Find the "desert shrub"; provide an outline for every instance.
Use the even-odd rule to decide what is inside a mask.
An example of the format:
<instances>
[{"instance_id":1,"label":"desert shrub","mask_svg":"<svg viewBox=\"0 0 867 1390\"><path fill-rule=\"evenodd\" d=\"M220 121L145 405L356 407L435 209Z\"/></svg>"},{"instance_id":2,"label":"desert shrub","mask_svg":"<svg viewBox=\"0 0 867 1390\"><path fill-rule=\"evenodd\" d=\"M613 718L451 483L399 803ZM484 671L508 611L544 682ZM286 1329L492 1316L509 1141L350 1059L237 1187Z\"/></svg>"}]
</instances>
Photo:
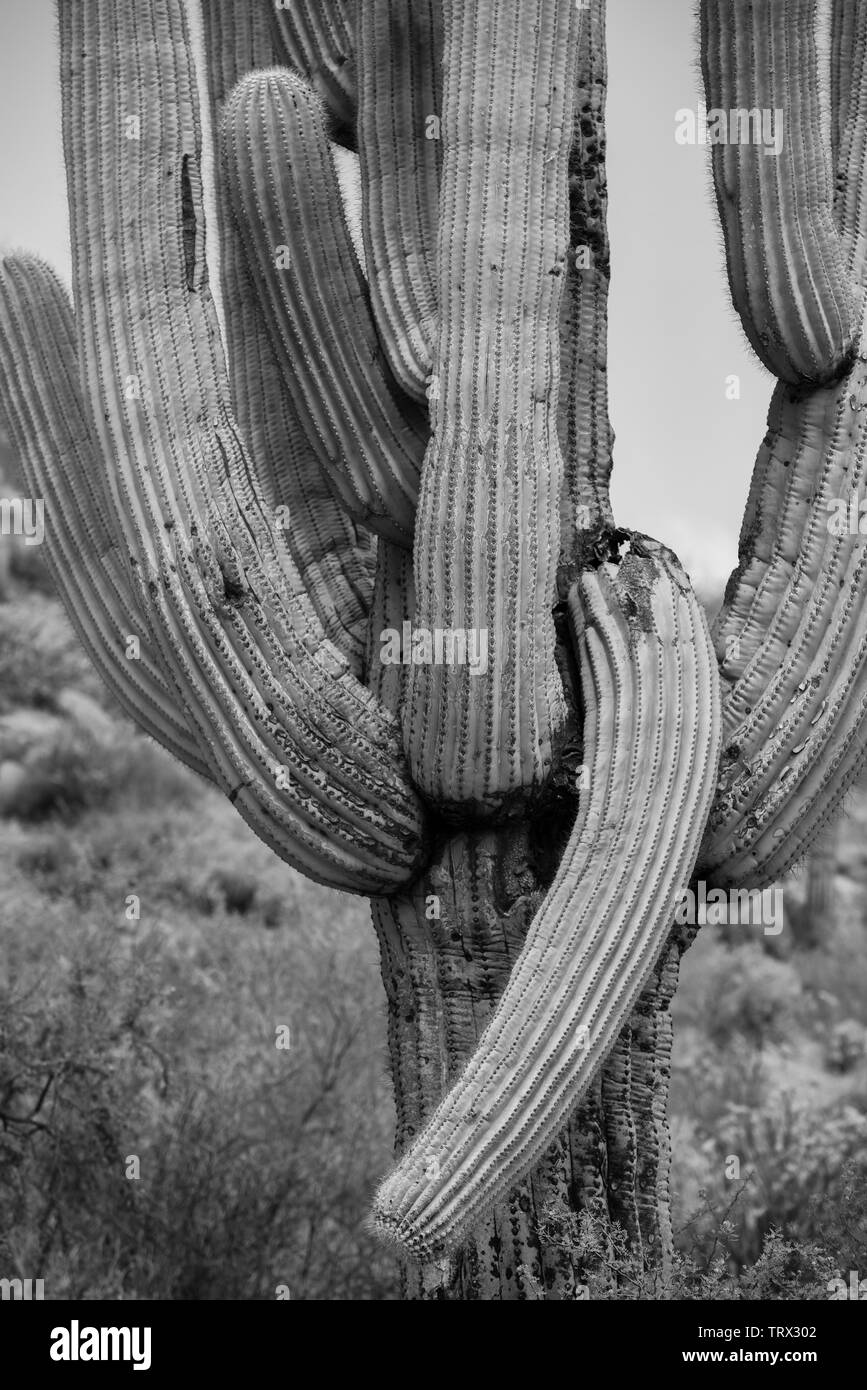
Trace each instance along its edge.
<instances>
[{"instance_id":1,"label":"desert shrub","mask_svg":"<svg viewBox=\"0 0 867 1390\"><path fill-rule=\"evenodd\" d=\"M678 1249L670 1272L664 1279L657 1264L630 1245L625 1230L606 1221L603 1211L589 1209L577 1214L549 1207L542 1215L543 1238L573 1266L583 1297L603 1301L828 1300L830 1283L841 1273L833 1255L819 1245L787 1239L779 1230L768 1230L754 1264L739 1272L729 1259L726 1247L733 1228L728 1215L721 1217L707 1209L700 1215L711 1217L710 1240L707 1244Z\"/></svg>"},{"instance_id":2,"label":"desert shrub","mask_svg":"<svg viewBox=\"0 0 867 1390\"><path fill-rule=\"evenodd\" d=\"M802 991L800 976L790 961L778 960L767 954L759 943L751 940L731 947L715 936L713 927L705 927L687 957L683 973L685 983L691 979L692 988L685 988L677 1000L676 1018L683 1023L698 1026L709 1041L719 1047L728 1047L738 1037L756 1049L786 1037L798 1010Z\"/></svg>"},{"instance_id":3,"label":"desert shrub","mask_svg":"<svg viewBox=\"0 0 867 1390\"><path fill-rule=\"evenodd\" d=\"M397 1295L395 1259L364 1228L371 1190L390 1157L392 1112L383 1054L383 1028L372 933L357 945L346 923L313 904L307 920L310 937L246 925L239 941L236 915L221 909L202 922L172 920L122 933L75 917L67 899L47 899L31 891L22 900L2 944L2 979L16 981L0 990L0 1265L10 1274L45 1278L48 1297L211 1299L273 1298L278 1285L287 1284L293 1298L387 1298ZM289 1028L290 1049L277 1048L277 1029Z\"/></svg>"},{"instance_id":4,"label":"desert shrub","mask_svg":"<svg viewBox=\"0 0 867 1390\"><path fill-rule=\"evenodd\" d=\"M0 685L0 714L19 707L55 709L58 691L69 685L75 685L109 704L110 699L57 601L26 588L22 594L0 608L0 668L4 673Z\"/></svg>"},{"instance_id":5,"label":"desert shrub","mask_svg":"<svg viewBox=\"0 0 867 1390\"><path fill-rule=\"evenodd\" d=\"M841 1271L867 1271L867 1154L862 1150L845 1164L834 1186L834 1192L817 1204L816 1223L822 1234L824 1242L836 1253Z\"/></svg>"},{"instance_id":6,"label":"desert shrub","mask_svg":"<svg viewBox=\"0 0 867 1390\"><path fill-rule=\"evenodd\" d=\"M867 1117L850 1105L829 1109L795 1100L790 1093L767 1091L760 1106L727 1102L713 1132L704 1136L709 1181L707 1190L716 1209L727 1204L733 1190L739 1191L738 1217L727 1246L731 1257L741 1267L756 1262L769 1230L773 1228L798 1241L810 1241L822 1235L825 1225L823 1213L841 1200L842 1172L867 1140ZM711 1234L698 1223L691 1236L700 1244L707 1243ZM742 1188L732 1185L743 1179Z\"/></svg>"},{"instance_id":7,"label":"desert shrub","mask_svg":"<svg viewBox=\"0 0 867 1390\"><path fill-rule=\"evenodd\" d=\"M57 736L30 753L26 765L27 776L18 794L14 812L19 819L35 822L54 817L68 819L76 817L87 808L104 804L113 791L121 785L126 759L123 749L99 748L92 737L81 729L63 726Z\"/></svg>"},{"instance_id":8,"label":"desert shrub","mask_svg":"<svg viewBox=\"0 0 867 1390\"><path fill-rule=\"evenodd\" d=\"M9 585L3 581L11 574L30 591L36 590L45 594L53 594L54 588L46 558L44 545L28 545L22 536L8 535L0 537L0 603L5 599ZM23 472L18 457L4 436L0 435L0 493L6 497L27 496L28 492Z\"/></svg>"},{"instance_id":9,"label":"desert shrub","mask_svg":"<svg viewBox=\"0 0 867 1390\"><path fill-rule=\"evenodd\" d=\"M798 963L804 974L805 985L819 1006L817 1012L823 1025L822 1032L823 1039L828 1038L832 1029L844 1020L853 1020L867 1027L867 931L863 922L850 922L842 924L835 933L823 940L821 949L810 953L809 957Z\"/></svg>"},{"instance_id":10,"label":"desert shrub","mask_svg":"<svg viewBox=\"0 0 867 1390\"><path fill-rule=\"evenodd\" d=\"M851 1073L863 1062L867 1053L867 1031L862 1024L852 1019L847 1019L835 1024L830 1030L825 1049L825 1065L831 1071L843 1074Z\"/></svg>"},{"instance_id":11,"label":"desert shrub","mask_svg":"<svg viewBox=\"0 0 867 1390\"><path fill-rule=\"evenodd\" d=\"M719 1238L720 1223L726 1219L725 1258L741 1272L757 1263L770 1230L800 1246L820 1241L845 1268L851 1267L853 1239L844 1233L836 1216L847 1205L845 1173L867 1138L865 1069L847 1054L847 1069L830 1076L826 1066L849 998L851 981L860 979L855 940L839 928L825 939L822 951L790 950L785 959L774 959L755 941L730 947L705 929L685 961L675 1006L672 1102L674 1137L673 1188L676 1198L676 1222L682 1229L681 1249L709 1250ZM700 1200L699 1216L686 1218Z\"/></svg>"},{"instance_id":12,"label":"desert shrub","mask_svg":"<svg viewBox=\"0 0 867 1390\"><path fill-rule=\"evenodd\" d=\"M23 775L13 801L5 807L5 814L32 824L57 819L68 822L78 819L83 811L91 809L113 812L174 802L176 809L193 805L200 795L199 780L144 737L132 735L121 726L98 734L70 721L60 719L46 737L32 741L22 756Z\"/></svg>"},{"instance_id":13,"label":"desert shrub","mask_svg":"<svg viewBox=\"0 0 867 1390\"><path fill-rule=\"evenodd\" d=\"M258 885L252 876L236 870L220 870L214 877L214 885L220 896L226 911L243 916L249 913L256 899Z\"/></svg>"}]
</instances>

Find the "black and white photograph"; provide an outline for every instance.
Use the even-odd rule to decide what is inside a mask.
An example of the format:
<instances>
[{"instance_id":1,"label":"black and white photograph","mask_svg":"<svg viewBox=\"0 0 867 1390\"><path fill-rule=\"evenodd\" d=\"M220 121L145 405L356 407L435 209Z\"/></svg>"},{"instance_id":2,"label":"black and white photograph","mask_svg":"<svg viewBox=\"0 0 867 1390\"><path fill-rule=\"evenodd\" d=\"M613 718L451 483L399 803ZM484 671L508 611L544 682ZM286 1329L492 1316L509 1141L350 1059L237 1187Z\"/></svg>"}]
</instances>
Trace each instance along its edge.
<instances>
[{"instance_id":1,"label":"black and white photograph","mask_svg":"<svg viewBox=\"0 0 867 1390\"><path fill-rule=\"evenodd\" d=\"M863 0L0 0L0 1323L28 1375L148 1374L157 1385L202 1362L170 1340L203 1303L251 1346L314 1327L298 1302L568 1301L578 1335L594 1331L664 1378L689 1363L810 1364L826 1374L865 1325L835 1303L867 1301L867 11Z\"/></svg>"}]
</instances>

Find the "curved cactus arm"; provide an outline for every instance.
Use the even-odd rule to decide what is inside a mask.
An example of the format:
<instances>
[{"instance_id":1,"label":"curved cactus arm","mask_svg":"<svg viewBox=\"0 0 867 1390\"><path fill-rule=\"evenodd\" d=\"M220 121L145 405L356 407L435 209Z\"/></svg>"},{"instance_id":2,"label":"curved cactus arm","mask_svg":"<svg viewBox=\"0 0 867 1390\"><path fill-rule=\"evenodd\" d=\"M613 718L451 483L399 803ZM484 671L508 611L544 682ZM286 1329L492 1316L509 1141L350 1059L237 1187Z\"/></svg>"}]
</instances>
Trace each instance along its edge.
<instances>
[{"instance_id":1,"label":"curved cactus arm","mask_svg":"<svg viewBox=\"0 0 867 1390\"><path fill-rule=\"evenodd\" d=\"M605 567L582 575L569 598L583 672L585 754L591 781L555 880L535 918L501 1000L470 1064L376 1197L374 1220L415 1254L429 1257L456 1244L469 1224L516 1182L542 1154L611 1048L655 962L669 930L678 890L688 881L714 787L720 740L720 710L715 657L703 613L674 557L654 543L636 537L616 576Z\"/></svg>"},{"instance_id":2,"label":"curved cactus arm","mask_svg":"<svg viewBox=\"0 0 867 1390\"><path fill-rule=\"evenodd\" d=\"M352 677L344 658L326 641L260 494L253 470L229 413L227 384L203 254L198 106L189 34L182 0L153 0L120 9L109 0L61 0L61 63L76 295L83 370L106 460L113 460L110 492L160 658L171 677L214 778L257 832L288 861L319 880L357 892L383 891L412 874L422 852L422 811L401 757L393 717ZM138 139L126 139L122 120L145 90L150 100Z\"/></svg>"},{"instance_id":3,"label":"curved cactus arm","mask_svg":"<svg viewBox=\"0 0 867 1390\"><path fill-rule=\"evenodd\" d=\"M33 256L7 257L0 265L0 414L16 447L32 495L43 502L47 518L45 542L52 575L85 650L121 706L142 728L188 766L206 778L210 771L183 719L177 699L154 658L148 627L133 599L129 568L111 531L98 468L99 449L79 386L72 311L65 291L53 271Z\"/></svg>"},{"instance_id":4,"label":"curved cactus arm","mask_svg":"<svg viewBox=\"0 0 867 1390\"><path fill-rule=\"evenodd\" d=\"M717 882L769 883L800 859L860 769L867 749L867 554L863 536L849 530L851 500L867 493L867 361L860 358L841 383L798 400L782 385L771 403L768 434L759 455L752 500L742 536L742 561L714 630L724 687L725 746L720 783L701 854L702 866Z\"/></svg>"},{"instance_id":5,"label":"curved cactus arm","mask_svg":"<svg viewBox=\"0 0 867 1390\"><path fill-rule=\"evenodd\" d=\"M363 184L363 229L371 297L382 343L394 375L403 389L417 400L425 400L431 374L433 346L437 332L436 254L442 150L441 134L443 33L440 0L357 0L358 128Z\"/></svg>"},{"instance_id":6,"label":"curved cactus arm","mask_svg":"<svg viewBox=\"0 0 867 1390\"><path fill-rule=\"evenodd\" d=\"M379 345L369 309L367 286L352 245L320 100L300 78L281 70L252 73L242 80L228 102L223 122L224 173L258 296L260 313L271 329L274 349L310 443L352 516L390 539L411 547L421 464L429 433L424 415L408 402L402 405Z\"/></svg>"},{"instance_id":7,"label":"curved cactus arm","mask_svg":"<svg viewBox=\"0 0 867 1390\"><path fill-rule=\"evenodd\" d=\"M558 436L559 317L568 241L568 155L577 65L578 11L574 6L531 0L525 4L493 6L485 0L445 0L444 161L438 258L439 333L435 349L431 401L433 436L424 464L414 552L417 602L416 627L431 634L456 630L487 646L484 675L465 664L414 664L405 727L406 746L415 781L445 812L458 807L483 815L540 788L552 766L553 746L565 719L565 704L554 657L553 619L563 467Z\"/></svg>"},{"instance_id":8,"label":"curved cactus arm","mask_svg":"<svg viewBox=\"0 0 867 1390\"><path fill-rule=\"evenodd\" d=\"M772 881L798 860L836 807L863 761L867 667L863 617L867 583L863 537L858 534L858 500L865 494L867 365L861 317L856 322L856 359L842 367L831 344L820 374L839 379L821 387L779 385L772 400L766 437L759 452L741 534L739 567L732 576L714 631L724 690L725 750L718 789L700 859L703 871L720 883L757 885ZM863 178L867 117L859 92L863 85L867 15L861 6L844 27L853 47L848 52L848 82L840 80L840 43L832 44L832 96L845 102L845 120L832 107L829 128L842 128L833 175L837 193L829 248L825 220L814 230L820 244L808 250L808 264L836 262L842 246L844 269L861 303L865 274L863 227L867 224ZM818 100L796 87L786 108L789 121L799 131ZM773 11L779 25L790 11L789 25L810 9L799 2ZM738 52L755 24L748 12L738 11ZM823 132L824 163L831 145ZM767 5L754 7L767 23ZM860 53L861 68L850 67Z\"/></svg>"},{"instance_id":9,"label":"curved cactus arm","mask_svg":"<svg viewBox=\"0 0 867 1390\"><path fill-rule=\"evenodd\" d=\"M361 672L376 553L370 534L352 521L310 445L286 385L257 305L257 293L230 209L225 179L217 178L221 288L226 326L228 366L233 410L258 471L265 500L275 511L295 567L326 635L346 655L355 674ZM225 100L240 78L254 69L274 67L276 56L269 10L258 0L209 0L201 9L213 132L219 132Z\"/></svg>"},{"instance_id":10,"label":"curved cactus arm","mask_svg":"<svg viewBox=\"0 0 867 1390\"><path fill-rule=\"evenodd\" d=\"M831 26L829 0L701 0L702 62L708 103L708 134L733 300L754 350L776 377L789 382L826 382L838 377L857 346L863 294L848 272L844 245L833 216L834 185L832 159L830 91ZM749 123L762 120L761 138Z\"/></svg>"},{"instance_id":11,"label":"curved cactus arm","mask_svg":"<svg viewBox=\"0 0 867 1390\"><path fill-rule=\"evenodd\" d=\"M355 56L355 11L358 0L258 0L269 11L276 44L281 60L306 80L323 100L343 144L354 144L357 109L357 80Z\"/></svg>"}]
</instances>

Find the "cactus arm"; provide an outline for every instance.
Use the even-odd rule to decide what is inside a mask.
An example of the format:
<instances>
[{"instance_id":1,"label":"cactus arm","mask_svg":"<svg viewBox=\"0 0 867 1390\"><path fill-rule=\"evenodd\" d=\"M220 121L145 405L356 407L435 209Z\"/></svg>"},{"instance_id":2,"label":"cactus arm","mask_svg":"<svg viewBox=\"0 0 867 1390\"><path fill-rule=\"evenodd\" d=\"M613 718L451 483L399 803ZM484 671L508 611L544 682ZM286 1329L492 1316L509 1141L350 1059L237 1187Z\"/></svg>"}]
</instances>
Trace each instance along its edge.
<instances>
[{"instance_id":1,"label":"cactus arm","mask_svg":"<svg viewBox=\"0 0 867 1390\"><path fill-rule=\"evenodd\" d=\"M228 367L234 414L257 467L266 502L276 510L288 549L327 637L345 654L355 674L361 669L375 558L371 537L348 517L328 476L310 446L285 384L256 302L257 297L230 208L224 179L217 179L221 288L226 324ZM202 8L203 33L213 131L219 132L226 97L242 76L254 69L272 67L276 60L270 16L260 0L209 0Z\"/></svg>"},{"instance_id":2,"label":"cactus arm","mask_svg":"<svg viewBox=\"0 0 867 1390\"><path fill-rule=\"evenodd\" d=\"M688 880L714 787L720 739L720 714L715 657L702 611L679 567L661 547L635 539L614 580L604 568L582 575L569 600L580 646L585 706L585 758L590 768L590 785L555 880L538 913L494 1015L468 1067L377 1196L373 1215L383 1230L426 1258L454 1245L472 1221L511 1186L542 1154L611 1048L654 965L669 930L676 893Z\"/></svg>"},{"instance_id":3,"label":"cactus arm","mask_svg":"<svg viewBox=\"0 0 867 1390\"><path fill-rule=\"evenodd\" d=\"M415 665L404 733L414 780L445 811L460 805L482 815L539 789L552 765L553 743L564 720L563 694L554 659L553 603L559 547L559 510L564 468L558 439L559 315L568 240L568 151L577 60L578 16L574 7L533 0L522 6L492 6L484 0L449 0L445 5L444 159L438 251L439 332L435 352L431 410L434 435L425 458L414 549L418 628L484 633L489 642L486 676L474 676L466 665Z\"/></svg>"},{"instance_id":4,"label":"cactus arm","mask_svg":"<svg viewBox=\"0 0 867 1390\"><path fill-rule=\"evenodd\" d=\"M403 405L382 354L369 310L367 288L345 220L336 170L330 151L321 103L301 79L285 71L253 72L239 84L228 103L223 123L224 170L238 227L258 291L260 312L271 328L274 348L309 440L352 516L405 547L411 547L421 464L428 436L427 422L415 406ZM280 263L280 247L287 251L287 264Z\"/></svg>"},{"instance_id":5,"label":"cactus arm","mask_svg":"<svg viewBox=\"0 0 867 1390\"><path fill-rule=\"evenodd\" d=\"M721 883L759 885L770 882L799 860L834 810L864 761L866 650L862 614L867 583L863 539L849 530L848 503L864 495L867 393L863 322L858 318L855 361L841 364L830 350L822 374L838 378L818 387L779 385L771 403L767 433L757 459L741 535L739 567L732 576L714 632L723 683L725 745L720 781L700 859L702 870ZM831 46L832 95L845 101L845 119L832 107L829 129L843 129L836 146L834 228L828 262L842 249L845 270L861 303L865 280L863 167L867 129L861 100L840 78L839 14L837 38ZM860 54L861 68L848 76L860 93L867 28L863 6L845 26L851 62ZM818 98L796 87L787 113L795 131L806 124L802 108L815 113ZM749 14L739 11L738 52L753 30ZM786 7L791 23L808 13L802 3ZM841 529L834 525L837 506L848 509Z\"/></svg>"},{"instance_id":6,"label":"cactus arm","mask_svg":"<svg viewBox=\"0 0 867 1390\"><path fill-rule=\"evenodd\" d=\"M357 51L359 96L358 129L364 191L363 212L364 240L372 303L382 343L394 375L403 389L417 400L425 401L432 367L432 350L437 331L436 254L442 145L438 128L442 107L442 17L439 0L357 0Z\"/></svg>"},{"instance_id":7,"label":"cactus arm","mask_svg":"<svg viewBox=\"0 0 867 1390\"><path fill-rule=\"evenodd\" d=\"M713 143L714 129L709 125L714 176L733 299L750 342L764 364L780 379L791 383L835 381L857 347L863 293L848 272L844 245L833 216L833 173L831 163L830 60L830 12L826 0L703 0L701 7L702 59L710 123L712 111L774 112L775 134L784 141L779 156L759 143L734 139Z\"/></svg>"},{"instance_id":8,"label":"cactus arm","mask_svg":"<svg viewBox=\"0 0 867 1390\"><path fill-rule=\"evenodd\" d=\"M720 785L700 858L704 869L722 882L764 884L778 877L802 856L864 763L867 708L867 555L861 535L831 533L832 502L864 496L867 441L867 364L860 358L842 382L798 400L781 384L772 403L768 434L758 457L753 503L744 526L741 567L733 577L727 602L714 628L724 687L725 750Z\"/></svg>"},{"instance_id":9,"label":"cactus arm","mask_svg":"<svg viewBox=\"0 0 867 1390\"><path fill-rule=\"evenodd\" d=\"M160 657L171 677L214 778L250 823L286 860L323 881L355 891L379 891L411 874L421 854L422 810L407 778L392 716L352 678L344 658L327 642L269 517L229 411L226 377L202 251L204 228L198 179L200 136L192 55L184 8L178 0L154 0L121 10L106 1L61 0L61 62L76 292L84 374L106 458L115 459L111 494ZM133 108L142 90L157 94L139 140L126 140L117 115Z\"/></svg>"},{"instance_id":10,"label":"cactus arm","mask_svg":"<svg viewBox=\"0 0 867 1390\"><path fill-rule=\"evenodd\" d=\"M8 257L0 266L0 411L22 462L30 493L44 502L47 520L45 539L51 572L78 635L100 675L127 713L148 733L194 771L208 777L208 768L182 718L176 699L153 656L148 628L133 600L130 577L108 523L108 513L95 463L100 455L78 382L73 318L66 292L53 272L34 257ZM130 637L138 638L138 649L128 647Z\"/></svg>"},{"instance_id":11,"label":"cactus arm","mask_svg":"<svg viewBox=\"0 0 867 1390\"><path fill-rule=\"evenodd\" d=\"M305 597L269 529L269 519L252 487L245 491L245 477L251 481L247 456L232 419L225 413L189 445L195 480L205 502L191 549L176 546L173 558L185 590L175 602L164 564L161 577L167 593L148 583L151 605L161 617L175 658L173 669L186 706L208 721L208 749L227 781L235 778L229 794L251 826L289 862L309 876L351 891L368 892L371 878L403 879L414 866L420 850L420 810L398 760L393 727L384 709L349 675L345 662L310 621Z\"/></svg>"},{"instance_id":12,"label":"cactus arm","mask_svg":"<svg viewBox=\"0 0 867 1390\"><path fill-rule=\"evenodd\" d=\"M281 5L272 0L259 0L270 11L276 45L282 61L299 74L320 96L329 112L343 144L354 144L357 109L357 81L354 36L354 13L358 0L287 0Z\"/></svg>"}]
</instances>

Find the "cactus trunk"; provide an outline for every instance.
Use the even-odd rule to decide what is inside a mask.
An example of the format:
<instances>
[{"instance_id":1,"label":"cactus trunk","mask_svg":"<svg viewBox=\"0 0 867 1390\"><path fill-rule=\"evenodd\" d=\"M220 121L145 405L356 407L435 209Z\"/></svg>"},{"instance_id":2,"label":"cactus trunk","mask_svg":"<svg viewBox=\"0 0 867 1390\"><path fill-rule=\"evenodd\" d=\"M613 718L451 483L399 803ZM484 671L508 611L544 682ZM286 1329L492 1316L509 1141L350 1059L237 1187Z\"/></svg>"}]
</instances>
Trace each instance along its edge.
<instances>
[{"instance_id":1,"label":"cactus trunk","mask_svg":"<svg viewBox=\"0 0 867 1390\"><path fill-rule=\"evenodd\" d=\"M671 1045L670 1009L684 940L674 932L606 1064L529 1176L519 1183L476 1226L462 1246L442 1259L404 1261L404 1296L417 1300L572 1300L583 1297L583 1270L539 1227L542 1214L557 1219L586 1209L625 1228L635 1249L664 1276L672 1251L669 1184L670 1138L667 1112ZM560 813L507 830L464 834L449 839L412 892L374 900L373 914L388 1005L388 1036L396 1109L396 1148L399 1155L409 1147L474 1054L523 947L525 937L556 866L560 845L569 832L571 815Z\"/></svg>"}]
</instances>

